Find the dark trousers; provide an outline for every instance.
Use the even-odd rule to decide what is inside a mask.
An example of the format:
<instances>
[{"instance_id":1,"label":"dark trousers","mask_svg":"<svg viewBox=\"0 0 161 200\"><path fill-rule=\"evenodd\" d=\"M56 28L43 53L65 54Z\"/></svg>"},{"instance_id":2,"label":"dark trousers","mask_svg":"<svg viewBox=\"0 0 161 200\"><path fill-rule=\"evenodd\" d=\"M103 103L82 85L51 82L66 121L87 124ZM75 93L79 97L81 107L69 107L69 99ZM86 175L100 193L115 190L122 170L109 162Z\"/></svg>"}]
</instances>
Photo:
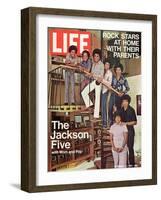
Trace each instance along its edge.
<instances>
[{"instance_id":1,"label":"dark trousers","mask_svg":"<svg viewBox=\"0 0 161 200\"><path fill-rule=\"evenodd\" d=\"M134 138L135 134L133 130L128 130L128 142L127 142L129 153L128 157L128 161L129 163L127 164L134 166L135 164L134 149Z\"/></svg>"},{"instance_id":2,"label":"dark trousers","mask_svg":"<svg viewBox=\"0 0 161 200\"><path fill-rule=\"evenodd\" d=\"M113 93L112 93L110 98L109 105L109 117L110 125L112 125L114 120L113 117L113 106L115 105L118 111L121 107L121 97L120 97L117 95Z\"/></svg>"},{"instance_id":3,"label":"dark trousers","mask_svg":"<svg viewBox=\"0 0 161 200\"><path fill-rule=\"evenodd\" d=\"M108 116L107 113L107 103L108 91L106 92L101 94L101 109L102 119L102 123L104 127L107 127Z\"/></svg>"}]
</instances>

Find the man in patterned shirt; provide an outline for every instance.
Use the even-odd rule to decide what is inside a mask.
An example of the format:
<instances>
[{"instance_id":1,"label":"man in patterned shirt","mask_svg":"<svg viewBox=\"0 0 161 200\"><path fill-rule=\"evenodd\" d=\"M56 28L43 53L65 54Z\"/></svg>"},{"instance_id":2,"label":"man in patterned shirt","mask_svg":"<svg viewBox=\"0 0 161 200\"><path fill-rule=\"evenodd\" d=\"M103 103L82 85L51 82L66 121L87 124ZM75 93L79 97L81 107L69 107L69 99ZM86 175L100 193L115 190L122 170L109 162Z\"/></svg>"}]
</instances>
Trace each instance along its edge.
<instances>
[{"instance_id":1,"label":"man in patterned shirt","mask_svg":"<svg viewBox=\"0 0 161 200\"><path fill-rule=\"evenodd\" d=\"M112 87L118 91L120 93L118 94L112 93L110 98L109 107L109 111L110 125L114 124L113 123L113 114L115 111L120 109L121 107L121 97L125 94L130 90L127 79L123 76L122 71L123 73L123 65L120 63L116 65L115 64L114 69L115 75L113 76L112 83Z\"/></svg>"}]
</instances>

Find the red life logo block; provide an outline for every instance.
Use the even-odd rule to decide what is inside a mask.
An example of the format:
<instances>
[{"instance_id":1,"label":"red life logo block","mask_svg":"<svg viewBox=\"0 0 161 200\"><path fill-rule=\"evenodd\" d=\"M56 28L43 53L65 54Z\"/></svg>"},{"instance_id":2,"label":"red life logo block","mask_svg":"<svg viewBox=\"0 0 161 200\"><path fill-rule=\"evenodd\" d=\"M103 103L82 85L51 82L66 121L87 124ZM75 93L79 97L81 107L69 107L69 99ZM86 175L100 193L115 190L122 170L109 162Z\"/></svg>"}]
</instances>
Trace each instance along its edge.
<instances>
[{"instance_id":1,"label":"red life logo block","mask_svg":"<svg viewBox=\"0 0 161 200\"><path fill-rule=\"evenodd\" d=\"M69 46L73 45L77 46L78 50L77 54L79 55L81 54L83 50L89 50L87 51L91 52L91 34L90 32L74 30L64 29L50 29L49 32L49 54L52 55L66 55L68 51Z\"/></svg>"}]
</instances>

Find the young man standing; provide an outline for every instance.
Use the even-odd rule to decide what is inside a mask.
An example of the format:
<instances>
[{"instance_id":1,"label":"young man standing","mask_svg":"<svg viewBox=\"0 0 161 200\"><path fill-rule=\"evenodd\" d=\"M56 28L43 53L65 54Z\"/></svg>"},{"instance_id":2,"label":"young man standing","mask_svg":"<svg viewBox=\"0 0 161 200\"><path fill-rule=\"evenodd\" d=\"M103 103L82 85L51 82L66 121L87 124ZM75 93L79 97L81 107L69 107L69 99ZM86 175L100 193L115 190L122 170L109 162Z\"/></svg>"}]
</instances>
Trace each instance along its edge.
<instances>
[{"instance_id":1,"label":"young man standing","mask_svg":"<svg viewBox=\"0 0 161 200\"><path fill-rule=\"evenodd\" d=\"M69 91L70 85L68 84L71 84L71 93L70 97L71 95L70 103L73 105L75 105L75 80L74 71L72 70L66 70L65 73L65 97L64 104L67 105L69 104ZM67 53L65 64L73 67L77 66L78 61L77 56L77 47L73 45L71 45L68 50L68 55Z\"/></svg>"},{"instance_id":2,"label":"young man standing","mask_svg":"<svg viewBox=\"0 0 161 200\"><path fill-rule=\"evenodd\" d=\"M97 81L93 79L92 78L92 82L87 85L83 90L81 93L83 99L86 106L87 107L89 107L93 105L93 104L89 97L89 93L95 89L95 99L94 114L94 118L99 118L100 104L101 85L101 83L100 83L103 77L104 71L104 66L102 62L101 61L102 56L101 51L100 49L94 49L93 52L93 63L91 72L92 76L96 76L99 77Z\"/></svg>"},{"instance_id":3,"label":"young man standing","mask_svg":"<svg viewBox=\"0 0 161 200\"><path fill-rule=\"evenodd\" d=\"M107 87L103 85L102 86L101 102L101 108L102 120L103 128L107 128L107 123L109 119L109 116L107 111L108 111L107 99L109 94L109 91ZM107 59L105 59L104 64L104 81L106 81L110 86L112 82L112 71L110 69L110 64Z\"/></svg>"},{"instance_id":4,"label":"young man standing","mask_svg":"<svg viewBox=\"0 0 161 200\"><path fill-rule=\"evenodd\" d=\"M89 51L85 50L82 52L82 61L80 63L80 69L84 68L86 71L90 72L92 64L90 59L90 55ZM89 77L85 76L87 75L81 74L81 92L85 87L85 86L89 84L90 80Z\"/></svg>"},{"instance_id":5,"label":"young man standing","mask_svg":"<svg viewBox=\"0 0 161 200\"><path fill-rule=\"evenodd\" d=\"M131 101L131 97L129 95L125 95L121 97L122 107L119 112L121 116L123 124L127 126L128 132L128 143L127 141L128 149L129 153L128 160L129 167L134 167L135 165L134 148L134 138L135 134L134 125L138 124L137 123L137 120L135 112L135 110L129 105Z\"/></svg>"}]
</instances>

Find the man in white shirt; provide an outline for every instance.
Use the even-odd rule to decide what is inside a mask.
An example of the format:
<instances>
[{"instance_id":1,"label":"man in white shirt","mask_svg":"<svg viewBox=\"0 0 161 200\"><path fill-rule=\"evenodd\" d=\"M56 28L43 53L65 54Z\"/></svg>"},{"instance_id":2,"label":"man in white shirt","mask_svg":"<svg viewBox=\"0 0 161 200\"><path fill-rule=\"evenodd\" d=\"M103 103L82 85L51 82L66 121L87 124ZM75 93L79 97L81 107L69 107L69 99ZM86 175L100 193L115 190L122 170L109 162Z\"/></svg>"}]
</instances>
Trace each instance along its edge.
<instances>
[{"instance_id":1,"label":"man in white shirt","mask_svg":"<svg viewBox=\"0 0 161 200\"><path fill-rule=\"evenodd\" d=\"M93 104L89 97L89 93L94 90L95 90L95 97L94 114L94 118L99 118L100 104L100 100L101 88L102 86L100 82L102 81L97 80L97 81L93 79L92 82L91 82L85 87L81 93L83 99L86 106L87 107L89 107L93 105ZM101 61L102 56L101 51L100 49L94 49L93 52L93 63L91 72L92 76L96 76L100 78L100 79L103 78L104 70L104 66L102 62Z\"/></svg>"}]
</instances>

